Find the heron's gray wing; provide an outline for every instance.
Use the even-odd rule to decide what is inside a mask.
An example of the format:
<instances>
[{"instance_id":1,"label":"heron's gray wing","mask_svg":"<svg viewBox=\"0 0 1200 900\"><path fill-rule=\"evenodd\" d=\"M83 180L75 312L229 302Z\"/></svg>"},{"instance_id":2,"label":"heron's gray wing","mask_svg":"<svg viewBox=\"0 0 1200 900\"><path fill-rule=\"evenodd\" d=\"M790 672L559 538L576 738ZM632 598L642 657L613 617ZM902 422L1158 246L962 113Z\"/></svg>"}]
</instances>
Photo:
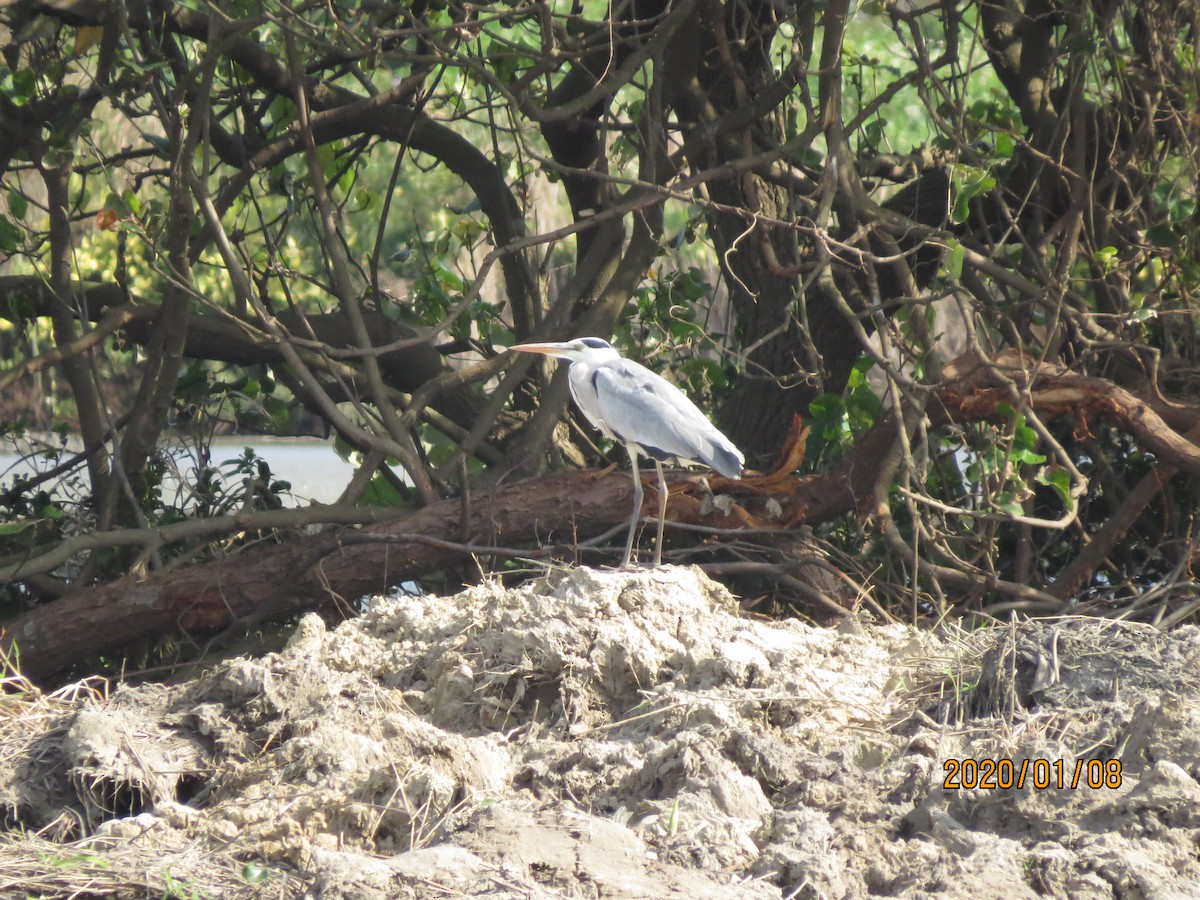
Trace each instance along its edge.
<instances>
[{"instance_id":1,"label":"heron's gray wing","mask_svg":"<svg viewBox=\"0 0 1200 900\"><path fill-rule=\"evenodd\" d=\"M742 456L735 446L717 430L681 390L639 364L622 359L596 367L589 376L599 414L609 430L622 440L636 445L649 455L658 459L672 457L704 463L727 477L739 477L742 466Z\"/></svg>"}]
</instances>

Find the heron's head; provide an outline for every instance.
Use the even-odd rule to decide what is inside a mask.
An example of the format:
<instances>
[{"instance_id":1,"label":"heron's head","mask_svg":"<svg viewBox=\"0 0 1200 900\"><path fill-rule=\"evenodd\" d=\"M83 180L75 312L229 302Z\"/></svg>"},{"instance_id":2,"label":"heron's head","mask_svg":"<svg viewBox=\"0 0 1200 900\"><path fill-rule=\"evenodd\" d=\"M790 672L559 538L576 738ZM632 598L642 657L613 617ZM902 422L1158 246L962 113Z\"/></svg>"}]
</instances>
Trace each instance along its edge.
<instances>
[{"instance_id":1,"label":"heron's head","mask_svg":"<svg viewBox=\"0 0 1200 900\"><path fill-rule=\"evenodd\" d=\"M563 342L543 343L532 343L516 345L509 349L515 351L541 354L576 362L597 363L618 358L620 354L606 341L596 337L585 337Z\"/></svg>"}]
</instances>

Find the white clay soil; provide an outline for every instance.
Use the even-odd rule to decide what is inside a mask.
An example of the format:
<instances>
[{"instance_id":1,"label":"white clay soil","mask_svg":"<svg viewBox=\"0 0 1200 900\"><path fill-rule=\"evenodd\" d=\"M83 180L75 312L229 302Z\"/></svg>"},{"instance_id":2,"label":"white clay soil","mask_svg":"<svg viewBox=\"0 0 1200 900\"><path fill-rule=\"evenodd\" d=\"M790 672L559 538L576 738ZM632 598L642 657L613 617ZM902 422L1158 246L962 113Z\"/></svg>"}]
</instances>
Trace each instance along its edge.
<instances>
[{"instance_id":1,"label":"white clay soil","mask_svg":"<svg viewBox=\"0 0 1200 900\"><path fill-rule=\"evenodd\" d=\"M641 898L1200 898L1200 630L1186 627L1166 634L1132 624L1080 619L1020 624L967 634L934 633L849 619L838 630L747 617L730 594L695 570L561 571L513 590L489 583L452 597L374 597L364 615L328 630L317 616L305 617L282 653L228 661L183 684L0 696L0 897ZM967 787L1002 759L990 778L1006 786Z\"/></svg>"}]
</instances>

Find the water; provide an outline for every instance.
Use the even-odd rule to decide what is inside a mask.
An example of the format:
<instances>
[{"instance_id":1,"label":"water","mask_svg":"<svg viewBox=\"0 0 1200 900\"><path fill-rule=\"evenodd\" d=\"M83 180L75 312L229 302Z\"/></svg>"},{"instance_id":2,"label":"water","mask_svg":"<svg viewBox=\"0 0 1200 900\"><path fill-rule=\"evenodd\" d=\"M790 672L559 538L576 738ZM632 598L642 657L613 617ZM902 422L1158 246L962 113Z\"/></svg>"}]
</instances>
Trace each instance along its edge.
<instances>
[{"instance_id":1,"label":"water","mask_svg":"<svg viewBox=\"0 0 1200 900\"><path fill-rule=\"evenodd\" d=\"M218 463L241 456L247 446L258 456L266 460L275 479L289 482L296 505L304 505L312 501L329 504L336 501L354 474L354 467L336 453L331 442L312 439L240 440L232 437L213 442L212 461ZM230 472L230 468L226 465L221 471Z\"/></svg>"},{"instance_id":2,"label":"water","mask_svg":"<svg viewBox=\"0 0 1200 900\"><path fill-rule=\"evenodd\" d=\"M286 506L303 506L313 502L330 504L338 499L354 474L354 467L338 455L331 442L312 438L276 439L227 437L213 441L209 464L217 468L227 491L238 492L246 475L235 473L235 466L229 463L243 457L247 447L268 463L273 481L289 481L292 488L281 496ZM0 443L0 489L12 483L14 475L45 470L56 463L39 459L33 463L23 459L10 443ZM180 446L171 454L176 466L187 479L194 478L197 463L194 452ZM169 505L179 500L179 480L168 478L164 485L164 503ZM400 585L400 590L412 594L421 593L416 583L409 581ZM77 438L70 445L77 450L81 445ZM77 476L86 484L86 470ZM67 496L79 493L68 489Z\"/></svg>"},{"instance_id":3,"label":"water","mask_svg":"<svg viewBox=\"0 0 1200 900\"><path fill-rule=\"evenodd\" d=\"M336 501L353 475L353 467L336 453L331 442L311 438L289 439L240 438L230 437L215 440L211 448L210 464L218 469L227 491L237 491L243 479L228 462L240 458L247 447L268 463L273 479L291 482L291 494L282 496L288 506L301 506L313 501L327 504ZM28 474L48 468L53 463L42 460L21 462L20 455L11 443L0 444L0 483L10 485L15 474ZM185 478L193 477L197 462L193 451L180 446L172 455L176 467ZM179 480L169 478L164 487L164 500L169 503L178 495ZM78 446L78 440L69 443L73 448Z\"/></svg>"}]
</instances>

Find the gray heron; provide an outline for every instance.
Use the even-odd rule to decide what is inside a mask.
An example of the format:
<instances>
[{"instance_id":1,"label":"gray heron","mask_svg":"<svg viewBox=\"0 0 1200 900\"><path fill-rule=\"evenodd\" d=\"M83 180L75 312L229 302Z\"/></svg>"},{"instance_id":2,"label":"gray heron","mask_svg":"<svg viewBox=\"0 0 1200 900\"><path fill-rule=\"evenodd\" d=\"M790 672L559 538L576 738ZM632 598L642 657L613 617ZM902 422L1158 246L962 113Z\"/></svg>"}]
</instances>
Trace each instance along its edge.
<instances>
[{"instance_id":1,"label":"gray heron","mask_svg":"<svg viewBox=\"0 0 1200 900\"><path fill-rule=\"evenodd\" d=\"M670 458L703 463L727 478L740 479L745 459L736 446L717 429L680 389L640 364L621 357L607 341L591 336L564 342L519 344L511 350L545 355L571 361L568 377L573 399L585 416L602 434L625 445L631 461L634 490L634 508L621 568L629 566L643 495L638 463L639 454L653 459L658 473L659 511L654 566L660 566L667 497L662 461Z\"/></svg>"}]
</instances>

